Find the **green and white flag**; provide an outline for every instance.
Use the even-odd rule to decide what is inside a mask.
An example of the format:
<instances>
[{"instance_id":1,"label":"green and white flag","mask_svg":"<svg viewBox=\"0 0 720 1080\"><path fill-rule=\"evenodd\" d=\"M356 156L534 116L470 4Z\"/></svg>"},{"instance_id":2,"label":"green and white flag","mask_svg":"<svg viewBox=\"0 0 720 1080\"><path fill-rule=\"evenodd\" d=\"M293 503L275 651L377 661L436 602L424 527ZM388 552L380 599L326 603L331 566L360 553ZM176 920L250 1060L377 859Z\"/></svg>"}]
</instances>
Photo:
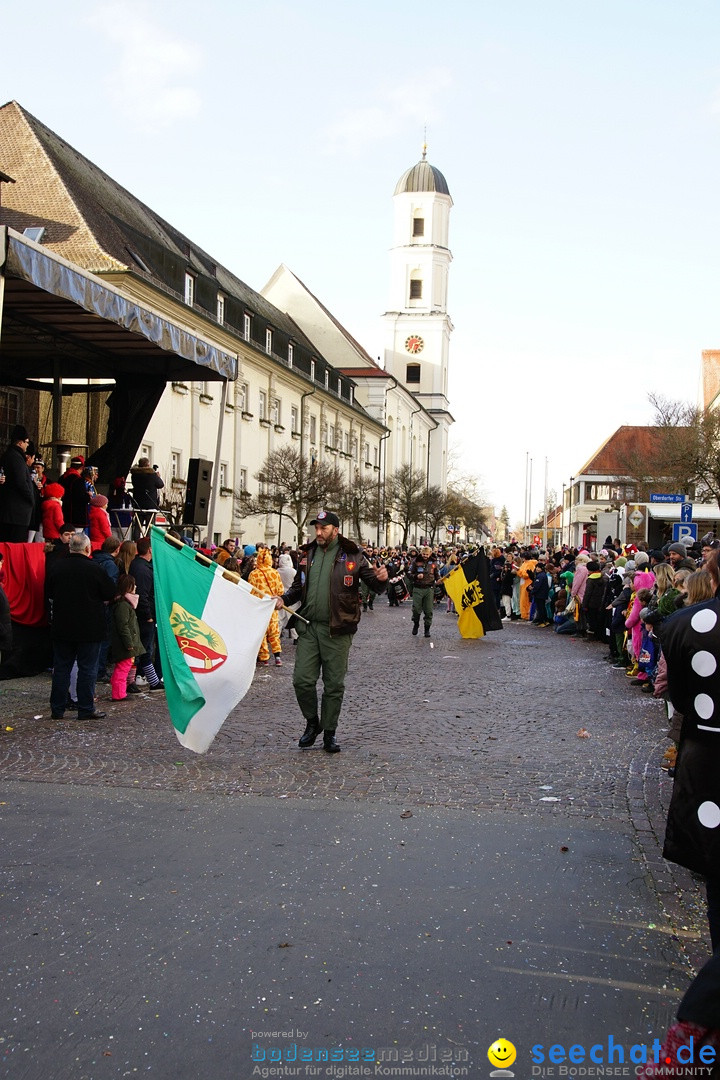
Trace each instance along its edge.
<instances>
[{"instance_id":1,"label":"green and white flag","mask_svg":"<svg viewBox=\"0 0 720 1080\"><path fill-rule=\"evenodd\" d=\"M249 689L255 671L257 654L275 606L275 597L258 597L245 581L234 582L224 577L220 565L207 565L196 559L194 550L188 546L176 547L159 528L152 528L152 540L157 626L167 704L177 737L182 745L198 753L205 753L228 715Z\"/></svg>"}]
</instances>

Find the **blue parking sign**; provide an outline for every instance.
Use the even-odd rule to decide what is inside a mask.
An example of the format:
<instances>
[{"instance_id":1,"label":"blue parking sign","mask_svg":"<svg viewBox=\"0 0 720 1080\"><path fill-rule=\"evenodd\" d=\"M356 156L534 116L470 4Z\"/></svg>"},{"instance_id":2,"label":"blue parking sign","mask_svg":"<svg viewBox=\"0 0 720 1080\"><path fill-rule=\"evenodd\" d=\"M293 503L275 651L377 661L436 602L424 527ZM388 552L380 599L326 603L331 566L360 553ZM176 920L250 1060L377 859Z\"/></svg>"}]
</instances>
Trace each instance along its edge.
<instances>
[{"instance_id":1,"label":"blue parking sign","mask_svg":"<svg viewBox=\"0 0 720 1080\"><path fill-rule=\"evenodd\" d=\"M686 537L691 537L693 541L697 541L698 524L693 522L683 523L676 523L673 523L673 542L683 542Z\"/></svg>"}]
</instances>

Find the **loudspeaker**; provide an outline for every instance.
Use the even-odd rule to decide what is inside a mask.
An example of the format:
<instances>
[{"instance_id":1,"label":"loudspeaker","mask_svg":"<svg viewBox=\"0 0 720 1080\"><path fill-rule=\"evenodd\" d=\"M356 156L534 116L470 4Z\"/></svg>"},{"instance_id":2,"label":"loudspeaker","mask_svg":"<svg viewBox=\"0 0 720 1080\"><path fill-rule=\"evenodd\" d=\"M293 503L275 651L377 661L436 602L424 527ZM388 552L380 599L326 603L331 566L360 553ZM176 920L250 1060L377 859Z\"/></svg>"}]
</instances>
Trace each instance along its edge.
<instances>
[{"instance_id":1,"label":"loudspeaker","mask_svg":"<svg viewBox=\"0 0 720 1080\"><path fill-rule=\"evenodd\" d=\"M211 490L211 482L213 462L198 458L189 459L185 501L183 512L183 524L207 525Z\"/></svg>"}]
</instances>

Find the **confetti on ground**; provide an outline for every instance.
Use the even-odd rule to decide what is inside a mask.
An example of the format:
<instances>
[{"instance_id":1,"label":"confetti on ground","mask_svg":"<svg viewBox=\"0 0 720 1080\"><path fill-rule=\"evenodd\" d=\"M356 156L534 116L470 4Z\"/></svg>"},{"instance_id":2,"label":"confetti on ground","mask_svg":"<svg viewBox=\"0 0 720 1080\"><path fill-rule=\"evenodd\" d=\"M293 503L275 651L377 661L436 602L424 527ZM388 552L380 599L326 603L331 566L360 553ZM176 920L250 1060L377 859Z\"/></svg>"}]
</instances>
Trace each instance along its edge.
<instances>
[{"instance_id":1,"label":"confetti on ground","mask_svg":"<svg viewBox=\"0 0 720 1080\"><path fill-rule=\"evenodd\" d=\"M584 728L580 728L577 733L577 737L582 738L591 738L590 733Z\"/></svg>"}]
</instances>

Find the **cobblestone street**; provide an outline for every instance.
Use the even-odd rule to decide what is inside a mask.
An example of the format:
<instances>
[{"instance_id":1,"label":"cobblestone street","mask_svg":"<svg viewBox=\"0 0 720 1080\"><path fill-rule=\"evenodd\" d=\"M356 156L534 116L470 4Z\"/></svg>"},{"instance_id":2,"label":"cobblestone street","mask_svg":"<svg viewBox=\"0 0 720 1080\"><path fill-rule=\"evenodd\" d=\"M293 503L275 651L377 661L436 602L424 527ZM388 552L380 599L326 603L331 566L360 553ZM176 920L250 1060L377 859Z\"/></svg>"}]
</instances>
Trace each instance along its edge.
<instances>
[{"instance_id":1,"label":"cobblestone street","mask_svg":"<svg viewBox=\"0 0 720 1080\"><path fill-rule=\"evenodd\" d=\"M0 775L3 779L287 798L358 800L396 804L405 809L427 806L479 811L514 810L535 817L631 822L642 855L671 923L693 939L704 918L697 887L686 873L664 863L659 854L672 781L659 768L666 744L664 706L629 684L623 673L603 662L604 647L517 622L477 642L458 637L455 617L437 608L430 639L412 637L408 606L390 610L383 597L363 619L352 648L346 696L338 737L344 753L330 757L320 746L299 752L296 741L303 728L292 690L293 645L284 638L283 668L259 668L249 693L232 714L206 756L198 757L177 744L162 695L144 694L119 705L109 701L109 686L98 687L99 703L108 719L83 724L67 716L60 722L49 719L49 674L2 683L3 723Z\"/></svg>"}]
</instances>

